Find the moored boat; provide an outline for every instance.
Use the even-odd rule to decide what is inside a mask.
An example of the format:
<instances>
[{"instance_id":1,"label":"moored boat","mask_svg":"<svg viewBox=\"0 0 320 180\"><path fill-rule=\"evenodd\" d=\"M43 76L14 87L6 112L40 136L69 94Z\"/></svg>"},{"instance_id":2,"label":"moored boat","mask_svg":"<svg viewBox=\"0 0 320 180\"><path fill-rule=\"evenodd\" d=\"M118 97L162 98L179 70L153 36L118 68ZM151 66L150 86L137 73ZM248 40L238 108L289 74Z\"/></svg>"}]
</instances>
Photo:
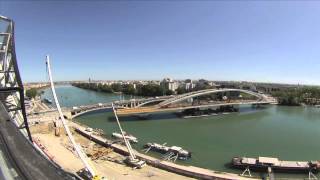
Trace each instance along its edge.
<instances>
[{"instance_id":1,"label":"moored boat","mask_svg":"<svg viewBox=\"0 0 320 180\"><path fill-rule=\"evenodd\" d=\"M287 161L279 160L278 158L266 157L253 158L241 157L234 157L232 160L232 166L236 168L244 169L249 168L252 170L261 171L267 171L269 167L270 169L271 167L274 171L291 172L318 172L318 171L320 167L320 161Z\"/></svg>"},{"instance_id":2,"label":"moored boat","mask_svg":"<svg viewBox=\"0 0 320 180\"><path fill-rule=\"evenodd\" d=\"M172 155L175 155L179 158L177 159L185 160L191 158L191 152L188 151L183 149L182 147L174 146L169 147L164 144L163 145L156 143L148 143L144 145L144 149L145 148L147 149L146 153L147 152L150 150L158 152L164 154L168 153L172 153Z\"/></svg>"},{"instance_id":3,"label":"moored boat","mask_svg":"<svg viewBox=\"0 0 320 180\"><path fill-rule=\"evenodd\" d=\"M132 135L128 134L125 132L124 133L125 138L131 142L136 143L138 143L138 139ZM122 134L115 132L113 134L112 132L112 137L119 139L123 139L123 138Z\"/></svg>"}]
</instances>

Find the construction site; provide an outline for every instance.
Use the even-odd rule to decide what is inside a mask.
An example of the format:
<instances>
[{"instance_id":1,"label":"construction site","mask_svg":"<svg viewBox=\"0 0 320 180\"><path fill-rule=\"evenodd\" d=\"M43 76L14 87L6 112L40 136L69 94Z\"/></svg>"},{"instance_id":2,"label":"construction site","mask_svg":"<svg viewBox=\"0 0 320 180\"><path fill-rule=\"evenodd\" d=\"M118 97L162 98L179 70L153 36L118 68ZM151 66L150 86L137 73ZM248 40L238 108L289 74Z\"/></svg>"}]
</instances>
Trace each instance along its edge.
<instances>
[{"instance_id":1,"label":"construction site","mask_svg":"<svg viewBox=\"0 0 320 180\"><path fill-rule=\"evenodd\" d=\"M151 179L157 180L164 179L193 179L146 165L141 169L136 169L129 167L124 164L125 156L124 156L113 151L113 149L104 147L86 138L73 130L81 125L68 121L72 133L77 143L79 143L86 154L90 159L93 166L98 174L108 179L130 179L134 180ZM80 170L84 168L84 167L74 149L72 145L67 138L65 130L61 127L55 127L54 118L51 122L49 121L36 124L30 127L30 129L35 141L53 162L60 165L65 170L76 174Z\"/></svg>"}]
</instances>

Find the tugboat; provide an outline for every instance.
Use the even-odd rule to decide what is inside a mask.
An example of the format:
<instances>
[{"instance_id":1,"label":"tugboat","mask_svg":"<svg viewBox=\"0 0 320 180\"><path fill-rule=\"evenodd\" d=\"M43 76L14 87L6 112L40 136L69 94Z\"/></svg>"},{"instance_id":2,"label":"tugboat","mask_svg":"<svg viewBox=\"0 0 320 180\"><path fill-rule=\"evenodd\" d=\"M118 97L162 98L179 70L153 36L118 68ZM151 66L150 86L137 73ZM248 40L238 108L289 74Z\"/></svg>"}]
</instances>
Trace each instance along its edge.
<instances>
[{"instance_id":1,"label":"tugboat","mask_svg":"<svg viewBox=\"0 0 320 180\"><path fill-rule=\"evenodd\" d=\"M138 139L132 135L130 134L126 134L128 133L124 132L125 138L129 141L134 143L138 143ZM119 139L123 139L122 135L120 133L114 132L113 134L112 132L112 137Z\"/></svg>"},{"instance_id":2,"label":"tugboat","mask_svg":"<svg viewBox=\"0 0 320 180\"><path fill-rule=\"evenodd\" d=\"M249 168L253 170L260 171L267 171L269 167L270 169L271 167L274 171L291 172L318 172L320 167L320 161L282 161L277 158L267 157L252 158L242 157L234 157L232 160L232 166L236 168L244 169Z\"/></svg>"}]
</instances>

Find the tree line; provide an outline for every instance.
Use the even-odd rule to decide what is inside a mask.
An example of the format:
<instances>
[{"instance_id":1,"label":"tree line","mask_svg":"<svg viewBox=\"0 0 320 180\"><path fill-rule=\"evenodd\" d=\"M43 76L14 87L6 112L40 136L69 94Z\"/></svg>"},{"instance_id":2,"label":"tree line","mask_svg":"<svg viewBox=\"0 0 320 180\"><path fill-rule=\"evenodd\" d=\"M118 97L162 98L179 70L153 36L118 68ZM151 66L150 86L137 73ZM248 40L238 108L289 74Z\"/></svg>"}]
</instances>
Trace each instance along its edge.
<instances>
[{"instance_id":1,"label":"tree line","mask_svg":"<svg viewBox=\"0 0 320 180\"><path fill-rule=\"evenodd\" d=\"M320 87L302 87L300 88L290 89L282 90L272 93L272 95L278 99L278 103L281 105L299 106L299 105L303 104L310 105L315 105L320 103Z\"/></svg>"},{"instance_id":2,"label":"tree line","mask_svg":"<svg viewBox=\"0 0 320 180\"><path fill-rule=\"evenodd\" d=\"M114 93L121 92L128 95L145 96L150 96L150 97L166 95L172 95L174 92L163 87L157 84L148 84L144 85L140 84L137 84L135 88L133 84L126 84L114 83L110 85L99 83L73 83L72 86L73 86L85 89L92 90L99 92Z\"/></svg>"}]
</instances>

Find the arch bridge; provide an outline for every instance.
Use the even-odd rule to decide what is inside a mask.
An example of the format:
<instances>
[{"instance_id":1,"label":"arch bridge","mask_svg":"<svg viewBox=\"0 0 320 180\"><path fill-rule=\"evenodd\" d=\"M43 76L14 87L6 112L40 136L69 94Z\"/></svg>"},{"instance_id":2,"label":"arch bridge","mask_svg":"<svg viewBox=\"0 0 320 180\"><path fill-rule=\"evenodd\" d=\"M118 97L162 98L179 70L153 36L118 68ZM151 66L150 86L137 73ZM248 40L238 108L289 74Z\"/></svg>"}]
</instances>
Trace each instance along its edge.
<instances>
[{"instance_id":1,"label":"arch bridge","mask_svg":"<svg viewBox=\"0 0 320 180\"><path fill-rule=\"evenodd\" d=\"M64 108L63 112L67 117L67 119L72 119L74 118L90 112L112 108L111 103L111 102L107 103L100 103L87 105L83 105L71 108ZM122 100L112 102L119 108L124 108L129 109L143 107L143 106L161 102L166 100L172 98L172 96L163 96L159 97L143 98L138 99Z\"/></svg>"},{"instance_id":2,"label":"arch bridge","mask_svg":"<svg viewBox=\"0 0 320 180\"><path fill-rule=\"evenodd\" d=\"M117 111L118 115L127 115L136 114L151 113L160 112L179 111L188 109L216 107L221 106L236 105L251 104L255 105L262 104L269 104L276 103L274 98L268 96L264 94L258 93L252 91L241 89L208 89L204 90L196 91L179 95L166 99L147 101L134 107L126 107L118 108ZM157 104L153 104L157 102Z\"/></svg>"}]
</instances>

